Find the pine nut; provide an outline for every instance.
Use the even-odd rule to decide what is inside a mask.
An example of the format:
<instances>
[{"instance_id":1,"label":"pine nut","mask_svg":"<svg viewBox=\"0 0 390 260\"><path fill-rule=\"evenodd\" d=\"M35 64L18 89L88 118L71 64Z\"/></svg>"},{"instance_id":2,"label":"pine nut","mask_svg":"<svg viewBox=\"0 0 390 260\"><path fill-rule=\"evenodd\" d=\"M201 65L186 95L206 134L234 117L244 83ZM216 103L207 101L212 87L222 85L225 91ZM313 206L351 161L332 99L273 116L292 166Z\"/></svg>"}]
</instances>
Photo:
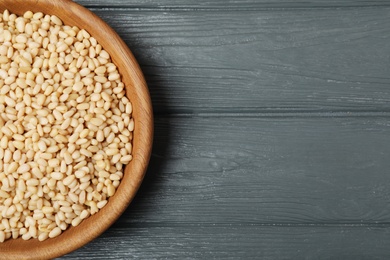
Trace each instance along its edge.
<instances>
[{"instance_id":1,"label":"pine nut","mask_svg":"<svg viewBox=\"0 0 390 260\"><path fill-rule=\"evenodd\" d=\"M0 21L1 32L0 53L0 107L3 112L0 123L0 243L10 238L16 239L20 237L25 240L35 238L41 241L58 236L70 226L77 226L85 219L95 214L109 202L108 198L113 196L123 176L122 167L132 161L132 141L135 122L131 115L133 110L132 104L125 95L125 89L118 69L112 61L107 51L85 30L64 25L59 17L40 13L26 12L20 17L5 10Z\"/></svg>"}]
</instances>

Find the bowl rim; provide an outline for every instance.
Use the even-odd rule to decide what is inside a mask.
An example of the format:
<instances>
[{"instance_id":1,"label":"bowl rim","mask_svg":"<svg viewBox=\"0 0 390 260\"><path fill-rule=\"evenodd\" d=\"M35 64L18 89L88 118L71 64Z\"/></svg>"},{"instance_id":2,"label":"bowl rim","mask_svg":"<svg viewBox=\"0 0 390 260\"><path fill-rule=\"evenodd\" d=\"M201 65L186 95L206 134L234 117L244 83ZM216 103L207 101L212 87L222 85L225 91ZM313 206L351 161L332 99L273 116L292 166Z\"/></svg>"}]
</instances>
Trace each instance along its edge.
<instances>
[{"instance_id":1,"label":"bowl rim","mask_svg":"<svg viewBox=\"0 0 390 260\"><path fill-rule=\"evenodd\" d=\"M126 86L126 94L131 100L133 107L133 116L135 123L135 128L133 134L133 159L125 169L125 174L115 194L99 212L85 220L79 226L69 228L59 236L40 242L36 239L25 241L20 238L16 239L10 239L0 244L0 259L48 259L58 257L71 252L85 245L100 235L114 223L125 210L134 197L139 188L144 177L151 154L153 139L153 114L151 100L147 85L142 72L136 60L128 47L115 31L93 12L82 6L70 0L1 0L0 5L0 12L6 9L13 13L20 15L29 10L46 14L53 14L57 16L67 25L77 25L82 29L86 29L102 46L110 55L114 64L116 64Z\"/></svg>"}]
</instances>

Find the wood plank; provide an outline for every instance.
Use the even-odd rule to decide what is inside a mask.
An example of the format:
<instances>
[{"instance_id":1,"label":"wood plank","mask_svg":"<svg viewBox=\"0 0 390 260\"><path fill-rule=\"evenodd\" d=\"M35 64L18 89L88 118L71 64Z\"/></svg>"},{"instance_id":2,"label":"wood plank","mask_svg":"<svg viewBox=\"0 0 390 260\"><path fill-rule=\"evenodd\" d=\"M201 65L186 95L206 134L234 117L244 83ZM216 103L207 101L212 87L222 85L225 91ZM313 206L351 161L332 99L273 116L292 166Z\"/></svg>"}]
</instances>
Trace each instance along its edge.
<instances>
[{"instance_id":1,"label":"wood plank","mask_svg":"<svg viewBox=\"0 0 390 260\"><path fill-rule=\"evenodd\" d=\"M200 223L251 224L292 224L387 223L390 217L389 161L390 147L389 117L347 117L298 117L294 118L274 117L257 118L253 117L169 118L157 117L155 128L155 145L147 176L136 199L118 221L119 225L143 223L188 224Z\"/></svg>"},{"instance_id":2,"label":"wood plank","mask_svg":"<svg viewBox=\"0 0 390 260\"><path fill-rule=\"evenodd\" d=\"M60 259L187 259L387 259L390 253L390 231L389 227L369 227L363 226L359 227L337 226L332 227L302 226L213 226L195 225L197 226L146 227L112 228L99 238L81 249Z\"/></svg>"},{"instance_id":3,"label":"wood plank","mask_svg":"<svg viewBox=\"0 0 390 260\"><path fill-rule=\"evenodd\" d=\"M222 10L227 9L244 10L248 9L251 10L259 8L297 8L320 7L322 8L327 7L343 7L390 6L389 2L385 0L310 0L306 1L284 0L211 0L162 0L158 1L148 0L129 0L131 1L115 0L108 1L102 0L76 0L76 2L88 7L121 7L144 8L162 8L189 9L218 9Z\"/></svg>"},{"instance_id":4,"label":"wood plank","mask_svg":"<svg viewBox=\"0 0 390 260\"><path fill-rule=\"evenodd\" d=\"M128 9L115 9L111 10L93 9L118 32L130 47L139 61L146 75L157 114L170 113L230 112L309 111L389 111L390 92L388 87L390 83L390 46L389 42L390 28L390 8L372 8L269 10L265 12L253 11L242 12L228 11L224 12L148 11L139 11Z\"/></svg>"}]
</instances>

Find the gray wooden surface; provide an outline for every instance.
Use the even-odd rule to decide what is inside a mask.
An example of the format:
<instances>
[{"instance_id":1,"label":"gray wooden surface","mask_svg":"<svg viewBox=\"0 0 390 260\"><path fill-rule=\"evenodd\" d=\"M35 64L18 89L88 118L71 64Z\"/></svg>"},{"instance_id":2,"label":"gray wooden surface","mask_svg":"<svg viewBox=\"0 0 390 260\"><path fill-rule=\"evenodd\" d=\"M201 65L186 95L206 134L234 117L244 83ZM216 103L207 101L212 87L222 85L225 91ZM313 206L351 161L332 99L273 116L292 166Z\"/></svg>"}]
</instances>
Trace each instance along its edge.
<instances>
[{"instance_id":1,"label":"gray wooden surface","mask_svg":"<svg viewBox=\"0 0 390 260\"><path fill-rule=\"evenodd\" d=\"M388 259L390 255L390 88L390 1L312 0L305 1L283 0L184 0L162 1L140 0L77 0L92 10L114 28L130 47L143 69L152 95L155 117L155 143L148 173L137 197L118 221L98 239L61 259L369 259Z\"/></svg>"}]
</instances>

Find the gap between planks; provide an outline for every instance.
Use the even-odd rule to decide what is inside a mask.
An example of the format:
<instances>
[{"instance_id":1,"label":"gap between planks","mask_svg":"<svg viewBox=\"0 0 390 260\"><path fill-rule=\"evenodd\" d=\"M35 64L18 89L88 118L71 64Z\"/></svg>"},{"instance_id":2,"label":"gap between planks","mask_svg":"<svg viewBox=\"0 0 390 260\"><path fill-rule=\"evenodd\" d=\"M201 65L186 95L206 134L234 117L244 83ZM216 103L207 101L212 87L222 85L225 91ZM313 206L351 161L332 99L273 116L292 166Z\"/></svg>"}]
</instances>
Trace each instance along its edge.
<instances>
[{"instance_id":1,"label":"gap between planks","mask_svg":"<svg viewBox=\"0 0 390 260\"><path fill-rule=\"evenodd\" d=\"M160 223L152 222L126 223L120 222L112 225L111 229L132 228L138 228L167 227L344 227L359 228L364 227L371 228L369 227L384 228L390 228L390 222L386 223L382 222L382 223L369 222L363 223L244 223L220 223L222 222L214 223L203 222L193 223L167 222L158 222Z\"/></svg>"},{"instance_id":2,"label":"gap between planks","mask_svg":"<svg viewBox=\"0 0 390 260\"><path fill-rule=\"evenodd\" d=\"M233 1L217 0L211 1L207 0L193 1L195 0L173 1L159 1L155 2L141 1L133 1L113 0L108 2L103 0L76 0L76 2L89 8L104 9L111 9L115 8L120 9L132 9L141 11L156 10L169 11L173 10L192 11L248 11L276 9L285 9L328 8L350 8L373 7L386 7L390 6L389 1L351 1L347 0L339 1L311 0L307 1L273 0L263 0L257 1L251 0L247 1Z\"/></svg>"},{"instance_id":3,"label":"gap between planks","mask_svg":"<svg viewBox=\"0 0 390 260\"><path fill-rule=\"evenodd\" d=\"M153 12L160 11L165 12L169 11L194 12L237 12L235 11L244 12L262 11L279 10L296 10L319 9L345 9L368 8L378 8L382 7L385 8L390 6L390 4L376 4L372 5L362 5L340 6L335 5L333 6L317 5L308 7L300 6L272 6L272 5L260 7L234 7L216 8L208 7L210 8L202 7L194 7L164 6L147 7L145 6L121 6L99 5L82 5L93 11L100 11L104 10L109 11L124 10L128 10L140 12Z\"/></svg>"},{"instance_id":4,"label":"gap between planks","mask_svg":"<svg viewBox=\"0 0 390 260\"><path fill-rule=\"evenodd\" d=\"M293 112L285 111L281 112L277 111L264 112L252 111L233 111L229 112L225 110L223 110L216 112L186 113L162 112L154 111L156 117L163 118L190 118L194 117L213 118L233 118L237 117L242 118L342 118L346 117L351 118L384 117L390 117L390 111L383 111L379 112L375 111L352 111L354 112L336 111L333 112L329 111L317 111L297 112L291 111Z\"/></svg>"}]
</instances>

